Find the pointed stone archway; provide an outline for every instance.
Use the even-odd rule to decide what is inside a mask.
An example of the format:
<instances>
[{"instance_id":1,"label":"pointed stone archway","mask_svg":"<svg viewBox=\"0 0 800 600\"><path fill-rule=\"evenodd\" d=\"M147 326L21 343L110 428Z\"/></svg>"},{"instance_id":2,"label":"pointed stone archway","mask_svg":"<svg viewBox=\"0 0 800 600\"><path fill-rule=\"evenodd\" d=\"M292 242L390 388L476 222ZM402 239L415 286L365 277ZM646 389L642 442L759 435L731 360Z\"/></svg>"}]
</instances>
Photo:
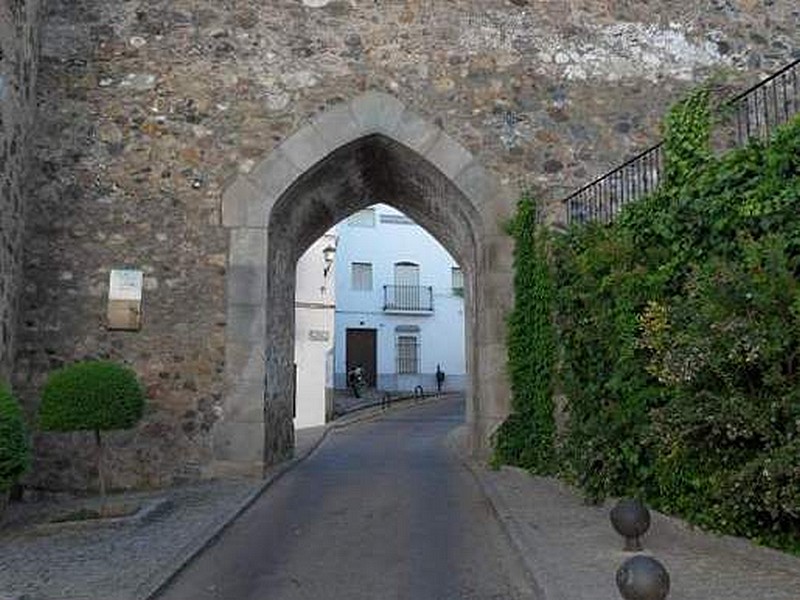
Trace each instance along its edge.
<instances>
[{"instance_id":1,"label":"pointed stone archway","mask_svg":"<svg viewBox=\"0 0 800 600\"><path fill-rule=\"evenodd\" d=\"M327 229L356 211L381 201L404 211L437 238L460 263L465 274L466 359L468 375L467 414L473 450L485 453L490 435L510 411L505 371L504 322L511 300L511 246L499 220L513 202L513 195L441 128L423 120L391 95L371 92L322 113L278 147L248 174L238 176L222 194L222 220L230 235L227 277L226 386L223 414L214 431L214 473L260 475L266 467L291 456L294 436L292 420L295 268L299 256Z\"/></svg>"}]
</instances>

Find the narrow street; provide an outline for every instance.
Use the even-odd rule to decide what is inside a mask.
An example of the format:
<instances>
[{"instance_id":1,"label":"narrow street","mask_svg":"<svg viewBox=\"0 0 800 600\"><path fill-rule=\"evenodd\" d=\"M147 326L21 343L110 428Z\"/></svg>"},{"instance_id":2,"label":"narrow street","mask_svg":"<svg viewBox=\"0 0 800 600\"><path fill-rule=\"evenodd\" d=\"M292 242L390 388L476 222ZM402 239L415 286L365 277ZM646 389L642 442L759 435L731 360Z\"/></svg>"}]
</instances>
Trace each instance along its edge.
<instances>
[{"instance_id":1,"label":"narrow street","mask_svg":"<svg viewBox=\"0 0 800 600\"><path fill-rule=\"evenodd\" d=\"M453 398L394 412L383 418L333 431L317 451L268 490L222 537L175 579L159 600L222 599L229 600L370 599L411 599L416 600L533 598L528 583L490 508L470 474L447 444L447 434L463 422L463 400Z\"/></svg>"}]
</instances>

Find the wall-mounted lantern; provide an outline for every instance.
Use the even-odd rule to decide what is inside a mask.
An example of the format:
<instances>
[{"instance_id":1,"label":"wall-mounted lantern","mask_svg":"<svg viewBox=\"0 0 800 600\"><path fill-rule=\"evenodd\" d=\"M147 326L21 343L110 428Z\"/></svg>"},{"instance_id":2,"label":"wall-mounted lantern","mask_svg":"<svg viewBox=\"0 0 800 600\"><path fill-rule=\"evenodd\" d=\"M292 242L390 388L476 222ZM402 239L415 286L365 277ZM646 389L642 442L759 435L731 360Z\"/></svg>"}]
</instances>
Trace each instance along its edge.
<instances>
[{"instance_id":1,"label":"wall-mounted lantern","mask_svg":"<svg viewBox=\"0 0 800 600\"><path fill-rule=\"evenodd\" d=\"M327 276L334 262L335 257L336 249L333 245L327 245L323 250L324 269L323 270L324 277L328 277Z\"/></svg>"}]
</instances>

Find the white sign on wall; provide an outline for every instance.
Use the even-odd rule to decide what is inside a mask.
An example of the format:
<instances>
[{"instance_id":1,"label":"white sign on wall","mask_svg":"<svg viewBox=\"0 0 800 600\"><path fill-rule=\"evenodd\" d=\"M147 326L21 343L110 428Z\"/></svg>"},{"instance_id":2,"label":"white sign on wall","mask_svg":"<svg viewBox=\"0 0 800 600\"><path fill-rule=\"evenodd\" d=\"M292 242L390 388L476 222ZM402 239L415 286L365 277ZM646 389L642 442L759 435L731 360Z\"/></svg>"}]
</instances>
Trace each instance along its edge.
<instances>
[{"instance_id":1,"label":"white sign on wall","mask_svg":"<svg viewBox=\"0 0 800 600\"><path fill-rule=\"evenodd\" d=\"M138 270L111 270L110 277L109 300L132 300L141 301L142 297L143 281L143 272Z\"/></svg>"},{"instance_id":2,"label":"white sign on wall","mask_svg":"<svg viewBox=\"0 0 800 600\"><path fill-rule=\"evenodd\" d=\"M138 330L141 326L141 308L143 284L143 271L128 269L115 269L110 272L108 305L107 316L109 329L132 330Z\"/></svg>"}]
</instances>

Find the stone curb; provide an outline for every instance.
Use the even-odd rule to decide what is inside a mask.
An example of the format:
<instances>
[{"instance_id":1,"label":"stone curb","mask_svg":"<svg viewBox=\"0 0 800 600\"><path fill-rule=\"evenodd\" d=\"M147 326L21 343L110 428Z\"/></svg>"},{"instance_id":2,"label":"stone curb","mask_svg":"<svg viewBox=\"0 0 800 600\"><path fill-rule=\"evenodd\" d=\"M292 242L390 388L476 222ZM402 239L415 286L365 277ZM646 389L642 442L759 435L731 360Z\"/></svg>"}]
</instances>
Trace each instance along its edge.
<instances>
[{"instance_id":1,"label":"stone curb","mask_svg":"<svg viewBox=\"0 0 800 600\"><path fill-rule=\"evenodd\" d=\"M184 568L190 564L196 557L215 542L233 522L249 508L267 489L284 475L312 454L323 442L331 430L344 428L357 423L374 420L393 410L392 404L385 410L377 405L368 405L347 413L338 419L328 423L317 440L299 455L282 464L273 467L258 488L249 493L231 512L227 513L185 545L183 550L176 555L176 559L153 575L145 582L138 586L135 597L144 600L155 600L160 592L164 590ZM441 397L431 396L416 402L409 402L413 397L406 398L398 408L409 408ZM348 419L346 415L354 415Z\"/></svg>"},{"instance_id":2,"label":"stone curb","mask_svg":"<svg viewBox=\"0 0 800 600\"><path fill-rule=\"evenodd\" d=\"M101 519L92 519L69 521L53 521L41 523L34 525L34 530L44 532L52 532L62 530L72 530L122 526L133 524L139 524L172 507L172 501L168 498L157 498L143 504L137 512L127 516Z\"/></svg>"},{"instance_id":3,"label":"stone curb","mask_svg":"<svg viewBox=\"0 0 800 600\"><path fill-rule=\"evenodd\" d=\"M482 477L480 471L482 467L469 460L462 461L470 471L488 502L507 539L516 553L529 578L537 600L567 600L549 574L539 566L542 562L538 560L539 551L534 547L526 543L527 538L524 531L524 524L519 522L513 515L513 513L497 491L493 483Z\"/></svg>"}]
</instances>

